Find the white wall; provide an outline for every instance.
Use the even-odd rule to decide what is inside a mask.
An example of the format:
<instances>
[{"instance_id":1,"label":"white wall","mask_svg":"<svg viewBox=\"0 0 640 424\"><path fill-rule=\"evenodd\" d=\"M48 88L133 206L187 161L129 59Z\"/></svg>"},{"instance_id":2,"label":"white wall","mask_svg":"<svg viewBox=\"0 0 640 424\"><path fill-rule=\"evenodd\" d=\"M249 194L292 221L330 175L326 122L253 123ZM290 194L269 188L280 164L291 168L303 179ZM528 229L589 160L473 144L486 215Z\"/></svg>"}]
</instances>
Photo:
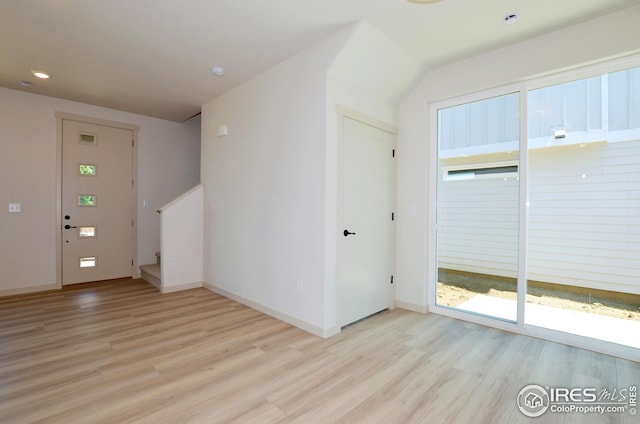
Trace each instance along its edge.
<instances>
[{"instance_id":1,"label":"white wall","mask_svg":"<svg viewBox=\"0 0 640 424\"><path fill-rule=\"evenodd\" d=\"M358 112L392 125L398 125L398 107L401 100L420 77L423 70L420 62L398 46L376 28L366 21L361 21L354 25L350 37L333 62L328 70L329 84L329 107L334 109L330 112L335 115L335 105L346 106Z\"/></svg>"},{"instance_id":2,"label":"white wall","mask_svg":"<svg viewBox=\"0 0 640 424\"><path fill-rule=\"evenodd\" d=\"M204 185L200 184L161 208L161 235L162 243L161 280L162 286L160 290L164 293L199 287L203 286L204 230Z\"/></svg>"},{"instance_id":3,"label":"white wall","mask_svg":"<svg viewBox=\"0 0 640 424\"><path fill-rule=\"evenodd\" d=\"M353 25L207 104L203 108L202 161L202 177L206 190L205 285L213 289L320 335L336 333L336 194L337 105L343 106L391 124L397 123L397 108L400 97L414 81L419 71L419 64L369 24L362 22ZM224 124L228 129L228 136L217 137L217 129ZM303 281L304 293L297 293L297 281Z\"/></svg>"},{"instance_id":4,"label":"white wall","mask_svg":"<svg viewBox=\"0 0 640 424\"><path fill-rule=\"evenodd\" d=\"M138 260L139 264L151 264L156 262L155 252L160 251L160 216L156 211L162 206L196 185L200 182L200 153L201 117L198 115L183 123L176 123L145 117L140 125L138 153ZM149 200L148 208L143 208L143 200ZM145 234L141 241L140 234Z\"/></svg>"},{"instance_id":5,"label":"white wall","mask_svg":"<svg viewBox=\"0 0 640 424\"><path fill-rule=\"evenodd\" d=\"M428 234L427 217L428 199L428 145L435 142L430 136L430 124L428 120L429 103L464 94L528 79L537 76L640 51L640 5L586 22L430 71L405 99L400 108L400 143L404 153L399 157L398 208L400 218L415 206L416 217L409 217L398 227L397 246L397 263L398 283L396 287L396 296L398 301L415 310L425 310L427 303L427 261L429 253L426 246L433 241L433 233Z\"/></svg>"},{"instance_id":6,"label":"white wall","mask_svg":"<svg viewBox=\"0 0 640 424\"><path fill-rule=\"evenodd\" d=\"M264 73L204 105L202 111L202 152L201 177L206 189L205 244L205 282L207 286L319 334L323 333L327 327L325 319L325 172L327 129L326 124L327 68L343 44L348 33L344 31L270 69ZM228 129L228 136L218 137L217 130L224 124ZM296 292L297 281L303 281L304 293Z\"/></svg>"},{"instance_id":7,"label":"white wall","mask_svg":"<svg viewBox=\"0 0 640 424\"><path fill-rule=\"evenodd\" d=\"M198 183L199 127L197 120L183 124L17 91L0 88L0 271L0 295L56 287L56 120L53 113L57 111L132 124L140 126L138 142L138 257L141 264L155 262L153 255L160 247L159 220L155 211L161 205ZM22 203L22 213L8 214L8 203ZM141 207L143 198L151 201L148 208Z\"/></svg>"}]
</instances>

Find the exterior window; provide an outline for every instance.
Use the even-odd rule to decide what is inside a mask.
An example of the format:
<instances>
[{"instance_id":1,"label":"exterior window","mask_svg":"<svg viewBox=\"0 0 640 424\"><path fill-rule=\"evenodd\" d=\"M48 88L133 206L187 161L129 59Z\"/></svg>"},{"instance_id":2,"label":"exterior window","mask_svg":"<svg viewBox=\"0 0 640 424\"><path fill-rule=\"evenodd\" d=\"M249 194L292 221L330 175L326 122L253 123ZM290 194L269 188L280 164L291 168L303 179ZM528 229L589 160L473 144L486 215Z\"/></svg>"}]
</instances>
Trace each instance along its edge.
<instances>
[{"instance_id":1,"label":"exterior window","mask_svg":"<svg viewBox=\"0 0 640 424\"><path fill-rule=\"evenodd\" d=\"M94 226L82 226L78 228L79 232L79 238L95 238L96 236L96 227Z\"/></svg>"},{"instance_id":2,"label":"exterior window","mask_svg":"<svg viewBox=\"0 0 640 424\"><path fill-rule=\"evenodd\" d=\"M433 104L430 109L430 122L437 122L437 148L430 158L431 174L430 211L436 220L430 225L433 272L429 277L429 290L434 297L434 309L457 315L454 310L481 315L483 320L490 318L605 341L619 346L640 348L638 334L640 292L640 251L638 219L640 208L640 67L584 78L572 73L560 76L566 82L573 75L580 79L544 87L546 79L520 85L519 92L527 96L520 101L516 94L494 95L499 89ZM594 75L600 68L592 68L588 74Z\"/></svg>"},{"instance_id":3,"label":"exterior window","mask_svg":"<svg viewBox=\"0 0 640 424\"><path fill-rule=\"evenodd\" d=\"M485 178L518 177L518 167L517 163L491 163L493 164L471 165L461 166L443 167L444 171L444 175L443 179L446 181L473 179Z\"/></svg>"},{"instance_id":4,"label":"exterior window","mask_svg":"<svg viewBox=\"0 0 640 424\"><path fill-rule=\"evenodd\" d=\"M436 305L487 315L514 322L518 319L515 301L502 309L489 306L499 300L494 293L508 292L507 297L514 298L517 293L518 252L519 184L520 93L507 93L503 95L437 109L438 135L439 147L437 153L439 173L436 190L436 216L437 226L436 243L437 263ZM473 289L486 295L486 303L475 304L467 302L472 297L460 297L455 294L468 285L468 281L474 281Z\"/></svg>"},{"instance_id":5,"label":"exterior window","mask_svg":"<svg viewBox=\"0 0 640 424\"><path fill-rule=\"evenodd\" d=\"M97 136L96 134L84 133L80 133L79 136L79 143L85 145L97 145Z\"/></svg>"},{"instance_id":6,"label":"exterior window","mask_svg":"<svg viewBox=\"0 0 640 424\"><path fill-rule=\"evenodd\" d=\"M81 257L79 260L79 265L81 269L94 268L97 266L97 257L95 256L91 256L89 257Z\"/></svg>"},{"instance_id":7,"label":"exterior window","mask_svg":"<svg viewBox=\"0 0 640 424\"><path fill-rule=\"evenodd\" d=\"M82 176L97 176L97 165L93 164L79 164L79 175Z\"/></svg>"},{"instance_id":8,"label":"exterior window","mask_svg":"<svg viewBox=\"0 0 640 424\"><path fill-rule=\"evenodd\" d=\"M82 194L78 195L78 206L83 207L95 207L97 204L97 196L93 194Z\"/></svg>"}]
</instances>

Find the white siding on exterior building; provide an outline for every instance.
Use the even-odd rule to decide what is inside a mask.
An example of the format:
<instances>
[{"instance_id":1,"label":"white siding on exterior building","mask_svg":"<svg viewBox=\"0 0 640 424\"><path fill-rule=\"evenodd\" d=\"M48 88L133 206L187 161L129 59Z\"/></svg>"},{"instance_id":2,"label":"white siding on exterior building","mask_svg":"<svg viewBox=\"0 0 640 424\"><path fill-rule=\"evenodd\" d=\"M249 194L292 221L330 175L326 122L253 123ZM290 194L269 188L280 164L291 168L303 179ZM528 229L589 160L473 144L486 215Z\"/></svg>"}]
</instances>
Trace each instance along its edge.
<instances>
[{"instance_id":1,"label":"white siding on exterior building","mask_svg":"<svg viewBox=\"0 0 640 424\"><path fill-rule=\"evenodd\" d=\"M439 155L441 168L437 194L438 216L438 267L448 269L515 278L518 272L519 182L516 173L475 175L474 169L479 170L517 164L517 152L519 135L519 93L512 93L438 110L438 125ZM466 175L450 173L467 171Z\"/></svg>"},{"instance_id":2,"label":"white siding on exterior building","mask_svg":"<svg viewBox=\"0 0 640 424\"><path fill-rule=\"evenodd\" d=\"M528 278L533 280L640 294L640 140L615 143L597 143L530 150L529 178Z\"/></svg>"},{"instance_id":3,"label":"white siding on exterior building","mask_svg":"<svg viewBox=\"0 0 640 424\"><path fill-rule=\"evenodd\" d=\"M464 104L444 109L439 111L439 145L441 150L459 149L479 146L494 145L517 141L519 137L519 95L516 93Z\"/></svg>"},{"instance_id":4,"label":"white siding on exterior building","mask_svg":"<svg viewBox=\"0 0 640 424\"><path fill-rule=\"evenodd\" d=\"M551 283L640 294L640 67L532 90L527 93L527 117L529 158L527 179L527 279ZM518 144L517 93L442 109L438 113L439 156L441 169L438 190L438 267L513 278L517 275L518 227L519 203L517 175L460 175L459 168L487 168L516 163ZM559 136L555 131L566 130L566 134Z\"/></svg>"},{"instance_id":5,"label":"white siding on exterior building","mask_svg":"<svg viewBox=\"0 0 640 424\"><path fill-rule=\"evenodd\" d=\"M640 140L612 143L591 143L530 150L528 184L528 227L527 276L529 280L640 294ZM449 269L515 278L517 271L518 180L514 178L489 178L485 179L454 181L440 181L439 200L438 241L439 267Z\"/></svg>"},{"instance_id":6,"label":"white siding on exterior building","mask_svg":"<svg viewBox=\"0 0 640 424\"><path fill-rule=\"evenodd\" d=\"M439 213L438 218L438 263L440 268L516 278L518 266L517 258L518 250L518 179L513 178L490 178L456 181L441 181L438 196Z\"/></svg>"},{"instance_id":7,"label":"white siding on exterior building","mask_svg":"<svg viewBox=\"0 0 640 424\"><path fill-rule=\"evenodd\" d=\"M640 128L640 67L613 73L608 75L609 94L608 99L609 121L609 130L613 131L636 128Z\"/></svg>"}]
</instances>

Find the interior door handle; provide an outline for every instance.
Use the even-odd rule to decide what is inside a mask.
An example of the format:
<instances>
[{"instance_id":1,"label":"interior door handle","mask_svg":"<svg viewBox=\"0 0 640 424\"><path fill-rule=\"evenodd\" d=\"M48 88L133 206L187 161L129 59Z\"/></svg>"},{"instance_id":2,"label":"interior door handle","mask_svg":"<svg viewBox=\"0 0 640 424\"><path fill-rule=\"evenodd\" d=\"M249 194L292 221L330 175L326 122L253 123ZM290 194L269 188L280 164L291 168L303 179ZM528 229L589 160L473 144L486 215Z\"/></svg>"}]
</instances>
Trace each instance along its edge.
<instances>
[{"instance_id":1,"label":"interior door handle","mask_svg":"<svg viewBox=\"0 0 640 424\"><path fill-rule=\"evenodd\" d=\"M78 228L76 227L78 226L72 226L68 224L63 227L66 229Z\"/></svg>"},{"instance_id":2,"label":"interior door handle","mask_svg":"<svg viewBox=\"0 0 640 424\"><path fill-rule=\"evenodd\" d=\"M349 232L346 228L343 233L343 234L346 238L349 235L354 235L357 233L353 232Z\"/></svg>"}]
</instances>

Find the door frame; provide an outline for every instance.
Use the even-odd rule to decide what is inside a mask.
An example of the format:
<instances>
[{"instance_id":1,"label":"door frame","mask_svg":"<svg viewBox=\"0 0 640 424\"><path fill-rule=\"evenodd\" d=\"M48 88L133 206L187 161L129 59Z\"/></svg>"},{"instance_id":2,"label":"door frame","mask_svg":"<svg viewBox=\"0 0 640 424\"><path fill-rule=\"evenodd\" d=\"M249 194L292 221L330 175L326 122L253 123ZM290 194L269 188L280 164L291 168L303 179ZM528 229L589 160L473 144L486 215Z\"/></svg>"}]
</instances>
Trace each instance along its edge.
<instances>
[{"instance_id":1,"label":"door frame","mask_svg":"<svg viewBox=\"0 0 640 424\"><path fill-rule=\"evenodd\" d=\"M361 123L378 129L393 135L394 139L393 147L395 152L394 158L397 159L398 149L398 127L373 117L341 105L336 105L338 135L336 149L336 182L335 191L337 201L338 187L339 182L338 177L339 171L337 167L340 150L339 146L343 143L344 139L343 123L345 118L351 119ZM391 197L392 207L395 215L394 224L391 228L391 272L394 277L394 282L391 286L390 295L390 310L396 307L395 300L396 248L396 241L397 233L396 226L398 215L396 210L397 202L397 160L393 160L392 165L392 182L391 180L392 193ZM334 229L335 257L335 280L336 284L335 289L335 322L339 329L338 320L338 301L339 289L337 285L338 245L340 239L337 235L340 231L338 220L338 206L336 201Z\"/></svg>"},{"instance_id":2,"label":"door frame","mask_svg":"<svg viewBox=\"0 0 640 424\"><path fill-rule=\"evenodd\" d=\"M527 218L528 208L524 207L527 197L527 174L528 154L526 108L527 102L527 87L525 83L514 83L452 98L429 103L428 108L429 136L427 164L428 169L427 194L427 214L428 218L427 233L427 279L426 283L427 293L427 310L442 315L513 332L524 332L524 308L526 289L526 274ZM438 204L437 199L438 193L439 171L438 110L445 108L500 96L512 93L519 93L519 104L520 122L518 143L519 153L518 157L519 179L518 200L519 204L518 219L518 248L517 287L517 318L514 322L489 315L471 313L437 304L438 248Z\"/></svg>"},{"instance_id":3,"label":"door frame","mask_svg":"<svg viewBox=\"0 0 640 424\"><path fill-rule=\"evenodd\" d=\"M133 261L131 269L131 277L137 276L136 270L137 260L137 172L138 140L139 125L130 124L63 112L55 111L54 115L56 119L56 206L55 210L56 234L56 285L58 289L62 288L62 263L63 259L62 248L62 157L63 135L63 121L67 120L121 129L132 131L133 142L132 151L132 174L133 184L131 194L131 214L133 221L131 241L132 257Z\"/></svg>"}]
</instances>

